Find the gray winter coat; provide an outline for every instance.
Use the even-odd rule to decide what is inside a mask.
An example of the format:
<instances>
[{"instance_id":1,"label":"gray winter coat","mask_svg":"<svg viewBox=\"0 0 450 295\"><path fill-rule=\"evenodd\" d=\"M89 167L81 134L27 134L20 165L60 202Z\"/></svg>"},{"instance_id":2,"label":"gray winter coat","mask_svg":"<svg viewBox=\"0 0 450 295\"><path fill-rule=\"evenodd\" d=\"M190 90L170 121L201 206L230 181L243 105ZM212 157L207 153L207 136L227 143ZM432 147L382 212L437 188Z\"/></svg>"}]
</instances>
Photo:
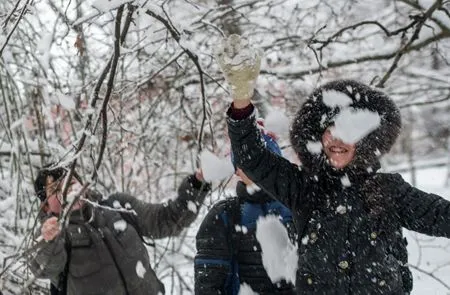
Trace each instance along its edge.
<instances>
[{"instance_id":1,"label":"gray winter coat","mask_svg":"<svg viewBox=\"0 0 450 295\"><path fill-rule=\"evenodd\" d=\"M112 195L101 205L118 208L119 203L122 208L130 208L137 213L123 213L89 205L72 213L69 224L58 238L48 243L44 242L31 261L30 268L35 275L40 278L49 278L54 285L58 285L61 273L67 273L67 295L142 295L146 294L151 295L164 294L164 286L158 279L151 267L149 257L140 235L156 239L177 235L186 227L193 222L197 214L188 209L188 202L192 201L198 207L203 201L209 189L209 185L202 185L193 175L186 178L180 186L178 192L178 198L165 204L155 204L145 203L131 196L121 193Z\"/></svg>"},{"instance_id":2,"label":"gray winter coat","mask_svg":"<svg viewBox=\"0 0 450 295\"><path fill-rule=\"evenodd\" d=\"M382 295L398 295L407 293L407 283L403 275L405 263L398 250L405 251L404 245L398 243L403 240L402 227L425 234L450 238L450 203L437 195L425 193L411 186L397 174L376 173L379 166L378 157L388 151L395 141L400 129L399 111L386 95L354 81L337 81L325 85L314 92L298 113L291 128L291 142L303 164L301 168L280 157L269 152L264 146L256 126L254 113L246 117L239 113L240 118L228 118L228 128L235 160L248 176L273 197L281 201L292 211L299 236L298 254L299 258L296 287L297 294L309 295ZM319 143L326 128L331 125L341 106L331 107L323 102L322 92L327 90L338 91L348 96L352 100L347 107L357 110L366 110L379 113L381 125L357 143L355 160L342 170L336 170L328 164L323 152L312 152L307 148L313 143ZM238 115L230 108L228 116ZM305 225L301 226L304 217L308 217Z\"/></svg>"}]
</instances>

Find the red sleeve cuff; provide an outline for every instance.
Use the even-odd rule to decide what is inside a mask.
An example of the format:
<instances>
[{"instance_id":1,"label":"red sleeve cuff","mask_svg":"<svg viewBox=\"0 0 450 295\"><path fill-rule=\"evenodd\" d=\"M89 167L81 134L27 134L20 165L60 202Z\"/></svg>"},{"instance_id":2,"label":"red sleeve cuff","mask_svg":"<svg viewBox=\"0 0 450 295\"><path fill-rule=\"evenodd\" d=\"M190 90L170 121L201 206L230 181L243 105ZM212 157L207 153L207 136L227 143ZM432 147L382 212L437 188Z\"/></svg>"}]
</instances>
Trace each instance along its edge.
<instances>
[{"instance_id":1,"label":"red sleeve cuff","mask_svg":"<svg viewBox=\"0 0 450 295\"><path fill-rule=\"evenodd\" d=\"M239 109L235 108L233 102L227 112L227 114L231 119L236 120L240 120L244 119L248 117L253 113L254 109L253 103L252 105L251 102L248 106L242 109Z\"/></svg>"}]
</instances>

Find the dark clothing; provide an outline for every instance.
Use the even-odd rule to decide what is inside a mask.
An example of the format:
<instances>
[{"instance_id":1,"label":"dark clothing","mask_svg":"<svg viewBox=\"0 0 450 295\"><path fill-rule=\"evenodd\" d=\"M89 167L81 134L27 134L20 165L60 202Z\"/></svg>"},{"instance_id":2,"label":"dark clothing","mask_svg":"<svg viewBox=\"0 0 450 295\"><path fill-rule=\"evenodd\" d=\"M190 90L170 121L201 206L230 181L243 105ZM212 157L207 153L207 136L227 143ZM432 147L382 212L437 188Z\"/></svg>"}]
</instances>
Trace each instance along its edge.
<instances>
[{"instance_id":1,"label":"dark clothing","mask_svg":"<svg viewBox=\"0 0 450 295\"><path fill-rule=\"evenodd\" d=\"M405 246L398 243L403 242L402 227L433 236L450 237L450 203L437 195L425 193L411 186L397 174L377 173L378 161L371 157L366 163L364 158L357 154L354 162L339 171L328 164L323 154L313 155L306 148L308 143L302 141L320 141L322 127L312 132L308 128L317 123L302 121L309 116L301 109L291 130L291 141L306 165L301 168L267 151L261 143L260 135L256 128L254 114L242 120L228 119L228 126L233 152L238 166L254 181L269 194L283 203L292 211L297 225L307 213L310 217L303 232L299 228L299 258L296 287L298 294L330 295L335 294L377 294L390 295L405 294L405 285L411 282L403 282L404 262ZM399 121L395 118L387 122L381 121L380 127L373 133L387 138L377 138L367 135L374 146L365 147L366 138L357 144L357 151L366 153L371 149L377 149L377 142L382 142L382 146L378 146L378 152L383 153L390 149L385 144L394 142L397 135L395 127ZM371 106L371 92L366 89L357 92L357 84L345 85L337 90L345 93L354 100L366 100L366 104ZM321 106L321 97L317 93L304 104L309 105L308 112L318 112L325 115L327 109ZM383 104L381 110L372 108L382 116L385 112L395 115L398 109L390 109L391 104ZM377 101L384 99L379 95L374 95ZM310 114L315 118L322 118L316 114ZM227 113L232 117L233 109ZM300 152L309 154L301 156Z\"/></svg>"},{"instance_id":2,"label":"dark clothing","mask_svg":"<svg viewBox=\"0 0 450 295\"><path fill-rule=\"evenodd\" d=\"M244 184L240 182L236 188L237 198L230 198L215 205L209 212L202 223L196 237L197 254L195 260L195 295L211 295L215 294L232 295L239 291L239 285L246 283L256 292L261 295L277 294L290 295L295 294L294 287L284 281L273 284L267 274L262 262L261 247L256 237L256 221L258 217L270 214L280 215L290 237L294 239L295 232L291 212L279 202L269 197L261 191L252 194L248 193ZM238 275L236 282L232 282L233 267ZM245 227L245 233L236 230L236 225Z\"/></svg>"},{"instance_id":3,"label":"dark clothing","mask_svg":"<svg viewBox=\"0 0 450 295\"><path fill-rule=\"evenodd\" d=\"M144 236L156 239L177 235L194 220L197 214L188 209L188 202L195 203L197 207L202 203L209 189L201 185L193 175L183 181L179 188L177 199L166 204L151 204L145 203L131 196L121 193L111 195L107 200L98 203L103 206L113 208L122 208L125 213L87 204L82 210L72 212L68 225L54 241L42 243L31 263L30 268L37 277L50 279L53 285L57 286L60 275L68 262L67 285L67 295L73 295L77 294L84 295L103 294L120 295L138 295L147 294L151 295L164 294L164 286L158 279L151 267L148 253L138 232Z\"/></svg>"}]
</instances>

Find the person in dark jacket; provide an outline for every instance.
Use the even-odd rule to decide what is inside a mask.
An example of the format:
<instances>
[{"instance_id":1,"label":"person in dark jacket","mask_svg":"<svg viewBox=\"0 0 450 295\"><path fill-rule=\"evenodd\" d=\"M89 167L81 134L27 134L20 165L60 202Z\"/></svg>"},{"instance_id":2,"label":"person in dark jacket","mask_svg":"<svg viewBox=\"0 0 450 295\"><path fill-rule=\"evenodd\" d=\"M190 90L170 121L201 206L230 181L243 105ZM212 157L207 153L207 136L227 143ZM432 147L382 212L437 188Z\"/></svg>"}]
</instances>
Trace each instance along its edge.
<instances>
[{"instance_id":1,"label":"person in dark jacket","mask_svg":"<svg viewBox=\"0 0 450 295\"><path fill-rule=\"evenodd\" d=\"M246 284L255 292L261 295L277 294L290 295L296 294L293 285L283 280L278 282L272 283L263 265L262 259L261 246L256 237L256 222L258 218L272 214L279 215L282 223L287 229L289 237L294 240L295 231L291 212L283 205L263 192L243 173L241 169L237 168L235 173L242 179L237 183L236 190L237 197L231 197L214 205L202 222L196 237L197 253L195 259L195 295L238 295L241 284ZM281 155L281 151L275 139L263 133L264 143L270 152ZM245 231L236 230L244 227Z\"/></svg>"},{"instance_id":2,"label":"person in dark jacket","mask_svg":"<svg viewBox=\"0 0 450 295\"><path fill-rule=\"evenodd\" d=\"M405 294L405 283L402 276L403 262L397 257L394 249L402 237L402 227L431 236L450 238L450 202L439 196L421 191L403 180L399 174L379 173L379 158L391 148L400 132L401 124L400 111L386 94L353 80L338 80L326 84L316 89L299 110L292 124L290 132L291 143L302 163L301 168L265 149L256 130L254 108L250 100L252 91L242 90L234 92L248 95L233 95L233 103L227 113L228 130L236 162L253 181L266 192L286 205L293 213L299 236L299 257L296 281L297 294L385 294ZM240 57L240 69L222 59L218 60L231 87L251 87L258 75L258 60L251 56L246 60ZM236 73L244 74L246 81L235 81ZM225 54L239 52L227 50ZM303 226L304 216L309 216ZM351 129L341 128L347 125Z\"/></svg>"},{"instance_id":3,"label":"person in dark jacket","mask_svg":"<svg viewBox=\"0 0 450 295\"><path fill-rule=\"evenodd\" d=\"M42 220L41 234L43 238L38 244L30 262L30 268L36 277L51 279L53 294L76 295L134 295L161 295L165 293L163 284L159 281L150 265L150 260L142 236L157 239L176 235L193 222L198 210L191 211L193 206L198 208L211 188L208 184L202 182L200 174L188 176L179 186L177 199L163 204L146 203L124 193L116 193L105 199L91 191L84 193L83 198L75 203L65 226L61 225L58 219L62 216L61 199L61 190L66 174L65 168L50 168L40 170L35 181L35 190L42 203ZM76 194L81 180L76 175L70 185L68 194Z\"/></svg>"}]
</instances>

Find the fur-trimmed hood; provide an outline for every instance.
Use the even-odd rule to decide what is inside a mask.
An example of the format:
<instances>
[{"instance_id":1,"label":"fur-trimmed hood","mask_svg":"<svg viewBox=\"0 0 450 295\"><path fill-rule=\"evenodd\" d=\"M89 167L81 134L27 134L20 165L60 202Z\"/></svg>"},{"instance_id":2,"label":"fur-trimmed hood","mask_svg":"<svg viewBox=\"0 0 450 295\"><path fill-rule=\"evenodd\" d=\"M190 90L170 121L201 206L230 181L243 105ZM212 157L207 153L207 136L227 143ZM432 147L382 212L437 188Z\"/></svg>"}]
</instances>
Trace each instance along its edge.
<instances>
[{"instance_id":1,"label":"fur-trimmed hood","mask_svg":"<svg viewBox=\"0 0 450 295\"><path fill-rule=\"evenodd\" d=\"M336 117L344 109L352 111L367 111L378 114L380 122L376 128L356 143L356 151L355 158L346 169L354 169L377 170L379 166L379 157L389 151L400 133L401 125L401 119L399 110L391 99L385 94L368 86L353 80L337 80L328 83L316 89L309 97L297 113L290 130L290 139L293 147L302 163L304 168L312 172L323 167L325 156L321 146L322 135L329 126L334 124ZM323 93L331 91L340 95L344 95L351 99L345 106L339 105L334 105L324 102Z\"/></svg>"}]
</instances>

